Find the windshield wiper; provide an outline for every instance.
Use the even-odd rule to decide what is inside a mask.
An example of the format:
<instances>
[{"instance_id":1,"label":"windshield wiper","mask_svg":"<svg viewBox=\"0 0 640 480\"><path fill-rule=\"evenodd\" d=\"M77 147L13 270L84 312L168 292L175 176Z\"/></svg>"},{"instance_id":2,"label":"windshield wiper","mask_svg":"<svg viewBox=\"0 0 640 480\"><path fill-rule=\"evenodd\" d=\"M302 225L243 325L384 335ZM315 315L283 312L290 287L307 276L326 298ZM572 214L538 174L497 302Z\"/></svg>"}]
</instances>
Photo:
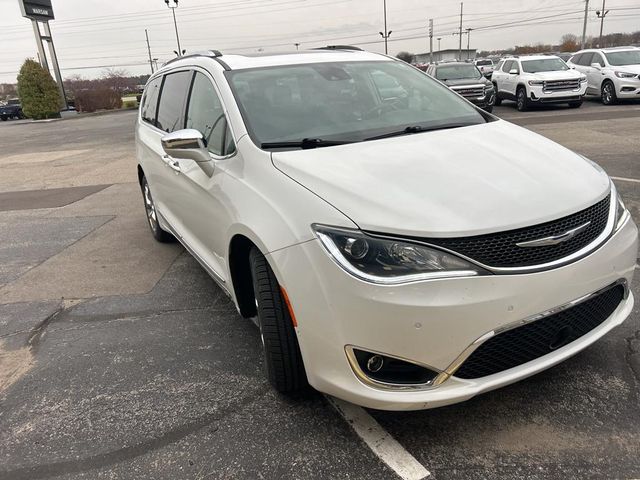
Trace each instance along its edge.
<instances>
[{"instance_id":1,"label":"windshield wiper","mask_svg":"<svg viewBox=\"0 0 640 480\"><path fill-rule=\"evenodd\" d=\"M298 141L267 142L261 144L261 148L267 149L272 148L300 148L305 149L318 148L328 146L344 145L345 144L354 143L352 141L325 140L318 138L305 138Z\"/></svg>"},{"instance_id":2,"label":"windshield wiper","mask_svg":"<svg viewBox=\"0 0 640 480\"><path fill-rule=\"evenodd\" d=\"M449 129L473 125L468 123L454 123L450 124L446 124L428 127L423 127L419 125L409 126L404 129L366 138L363 140L366 141L381 139L410 134L439 130Z\"/></svg>"}]
</instances>

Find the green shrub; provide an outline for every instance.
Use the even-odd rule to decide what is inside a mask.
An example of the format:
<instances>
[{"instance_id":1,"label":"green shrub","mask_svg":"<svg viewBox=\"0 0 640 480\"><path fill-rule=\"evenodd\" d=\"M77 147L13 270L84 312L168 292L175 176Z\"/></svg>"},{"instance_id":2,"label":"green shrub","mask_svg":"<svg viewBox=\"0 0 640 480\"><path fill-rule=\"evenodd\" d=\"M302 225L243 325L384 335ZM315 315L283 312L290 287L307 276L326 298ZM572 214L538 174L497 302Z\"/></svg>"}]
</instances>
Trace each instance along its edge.
<instances>
[{"instance_id":1,"label":"green shrub","mask_svg":"<svg viewBox=\"0 0 640 480\"><path fill-rule=\"evenodd\" d=\"M136 108L137 106L137 102L134 98L134 100L128 100L124 101L122 107L125 108Z\"/></svg>"},{"instance_id":2,"label":"green shrub","mask_svg":"<svg viewBox=\"0 0 640 480\"><path fill-rule=\"evenodd\" d=\"M39 63L31 59L27 59L22 66L18 75L18 92L23 112L26 116L36 119L41 119L55 117L59 116L60 104L60 98L58 88L49 72L44 69Z\"/></svg>"}]
</instances>

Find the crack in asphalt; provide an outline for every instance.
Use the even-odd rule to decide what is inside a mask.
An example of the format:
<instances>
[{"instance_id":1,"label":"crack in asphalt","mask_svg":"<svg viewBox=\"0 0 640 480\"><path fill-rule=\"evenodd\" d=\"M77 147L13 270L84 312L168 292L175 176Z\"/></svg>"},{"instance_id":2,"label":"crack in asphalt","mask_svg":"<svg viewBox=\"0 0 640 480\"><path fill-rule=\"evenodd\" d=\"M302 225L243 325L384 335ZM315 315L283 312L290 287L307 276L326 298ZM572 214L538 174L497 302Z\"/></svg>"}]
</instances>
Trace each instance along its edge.
<instances>
[{"instance_id":1,"label":"crack in asphalt","mask_svg":"<svg viewBox=\"0 0 640 480\"><path fill-rule=\"evenodd\" d=\"M175 443L211 424L239 412L263 396L269 390L269 386L263 386L252 394L229 406L209 415L204 415L192 422L168 431L155 438L105 453L80 459L63 461L40 465L19 468L12 470L0 470L0 480L32 480L49 478L67 474L86 472L130 460Z\"/></svg>"},{"instance_id":2,"label":"crack in asphalt","mask_svg":"<svg viewBox=\"0 0 640 480\"><path fill-rule=\"evenodd\" d=\"M627 345L627 350L625 355L626 361L630 369L635 380L636 384L640 385L640 370L632 361L633 357L640 354L640 330L636 330L631 336L625 338ZM634 342L637 342L638 347L634 347Z\"/></svg>"},{"instance_id":3,"label":"crack in asphalt","mask_svg":"<svg viewBox=\"0 0 640 480\"><path fill-rule=\"evenodd\" d=\"M65 311L65 307L63 302L61 302L54 312L48 316L31 329L28 337L26 342L26 346L27 346L35 353L39 346L41 340L47 328L61 313Z\"/></svg>"}]
</instances>

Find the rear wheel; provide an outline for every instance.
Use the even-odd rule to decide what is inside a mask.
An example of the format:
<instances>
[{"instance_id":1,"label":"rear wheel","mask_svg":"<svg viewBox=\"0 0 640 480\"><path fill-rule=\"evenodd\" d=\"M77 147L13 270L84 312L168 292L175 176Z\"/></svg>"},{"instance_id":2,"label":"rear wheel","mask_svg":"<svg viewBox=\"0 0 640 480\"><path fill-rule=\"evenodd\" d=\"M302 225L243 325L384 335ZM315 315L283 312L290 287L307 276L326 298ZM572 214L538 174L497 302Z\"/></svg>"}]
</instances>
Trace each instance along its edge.
<instances>
[{"instance_id":1,"label":"rear wheel","mask_svg":"<svg viewBox=\"0 0 640 480\"><path fill-rule=\"evenodd\" d=\"M613 105L617 103L617 97L614 84L610 80L606 80L602 85L601 90L601 97L603 105Z\"/></svg>"},{"instance_id":2,"label":"rear wheel","mask_svg":"<svg viewBox=\"0 0 640 480\"><path fill-rule=\"evenodd\" d=\"M583 101L581 100L578 101L570 102L568 104L570 108L578 108L582 106Z\"/></svg>"},{"instance_id":3,"label":"rear wheel","mask_svg":"<svg viewBox=\"0 0 640 480\"><path fill-rule=\"evenodd\" d=\"M516 97L516 106L517 110L523 112L529 109L529 105L529 101L528 101L525 87L520 86L517 90Z\"/></svg>"},{"instance_id":4,"label":"rear wheel","mask_svg":"<svg viewBox=\"0 0 640 480\"><path fill-rule=\"evenodd\" d=\"M257 309L258 319L268 380L276 390L282 393L290 393L301 390L308 386L306 375L298 342L293 322L285 298L276 278L265 257L255 246L250 253L250 264Z\"/></svg>"},{"instance_id":5,"label":"rear wheel","mask_svg":"<svg viewBox=\"0 0 640 480\"><path fill-rule=\"evenodd\" d=\"M152 234L157 241L164 243L174 242L175 238L171 234L160 227L158 220L158 215L148 183L145 176L143 176L141 182L141 186L145 208L148 221Z\"/></svg>"}]
</instances>

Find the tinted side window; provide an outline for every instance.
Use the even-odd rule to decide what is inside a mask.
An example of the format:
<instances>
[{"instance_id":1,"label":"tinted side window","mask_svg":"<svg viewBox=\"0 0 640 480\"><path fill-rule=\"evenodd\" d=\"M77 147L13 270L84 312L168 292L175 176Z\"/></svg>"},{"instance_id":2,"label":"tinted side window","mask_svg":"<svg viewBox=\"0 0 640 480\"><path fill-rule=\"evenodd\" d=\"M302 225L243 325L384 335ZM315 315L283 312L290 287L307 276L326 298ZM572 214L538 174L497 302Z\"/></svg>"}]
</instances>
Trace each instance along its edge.
<instances>
[{"instance_id":1,"label":"tinted side window","mask_svg":"<svg viewBox=\"0 0 640 480\"><path fill-rule=\"evenodd\" d=\"M510 71L514 62L509 60L510 61L505 61L503 65L502 70L507 73Z\"/></svg>"},{"instance_id":2,"label":"tinted side window","mask_svg":"<svg viewBox=\"0 0 640 480\"><path fill-rule=\"evenodd\" d=\"M599 65L603 67L605 66L604 59L603 59L601 54L597 53L594 53L592 58L591 63L598 63Z\"/></svg>"},{"instance_id":3,"label":"tinted side window","mask_svg":"<svg viewBox=\"0 0 640 480\"><path fill-rule=\"evenodd\" d=\"M155 125L157 107L160 88L162 81L162 77L159 77L151 81L145 90L141 108L141 116L144 121L153 125Z\"/></svg>"},{"instance_id":4,"label":"tinted side window","mask_svg":"<svg viewBox=\"0 0 640 480\"><path fill-rule=\"evenodd\" d=\"M157 116L157 127L169 133L183 128L184 120L184 112L185 102L191 78L192 72L186 71L166 75L163 84Z\"/></svg>"},{"instance_id":5,"label":"tinted side window","mask_svg":"<svg viewBox=\"0 0 640 480\"><path fill-rule=\"evenodd\" d=\"M583 54L578 54L573 56L568 60L574 64L579 64L581 58Z\"/></svg>"},{"instance_id":6,"label":"tinted side window","mask_svg":"<svg viewBox=\"0 0 640 480\"><path fill-rule=\"evenodd\" d=\"M221 156L232 153L235 149L227 124L223 109L222 104L211 82L204 74L196 72L194 79L189 101L186 120L186 128L192 128L201 132L206 142L208 150L213 154Z\"/></svg>"},{"instance_id":7,"label":"tinted side window","mask_svg":"<svg viewBox=\"0 0 640 480\"><path fill-rule=\"evenodd\" d=\"M583 53L579 60L579 65L588 66L592 63L593 53L591 52L585 52L587 53Z\"/></svg>"}]
</instances>

